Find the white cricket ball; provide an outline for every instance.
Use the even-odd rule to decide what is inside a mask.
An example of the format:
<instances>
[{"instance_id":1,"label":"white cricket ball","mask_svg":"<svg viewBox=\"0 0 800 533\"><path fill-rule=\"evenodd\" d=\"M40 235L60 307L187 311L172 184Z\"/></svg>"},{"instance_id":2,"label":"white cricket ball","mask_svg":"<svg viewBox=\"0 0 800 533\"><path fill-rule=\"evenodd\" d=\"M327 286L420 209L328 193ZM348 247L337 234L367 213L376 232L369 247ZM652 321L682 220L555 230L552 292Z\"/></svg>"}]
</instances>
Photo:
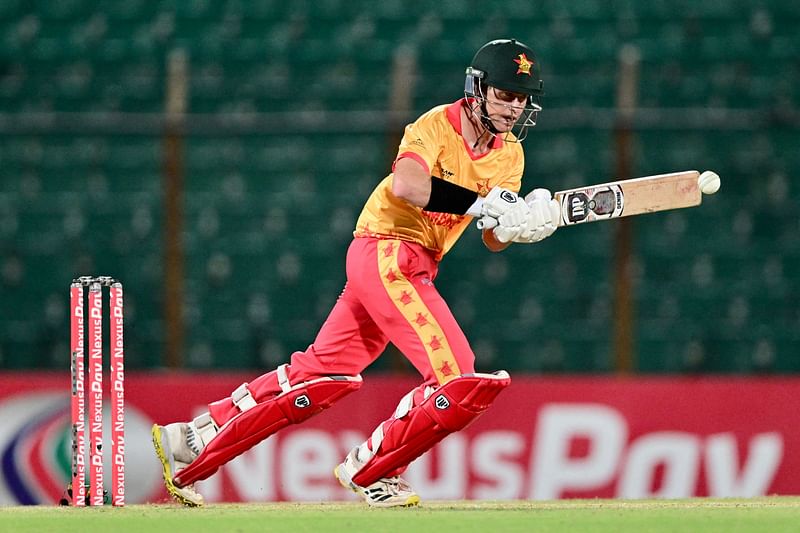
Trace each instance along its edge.
<instances>
[{"instance_id":1,"label":"white cricket ball","mask_svg":"<svg viewBox=\"0 0 800 533\"><path fill-rule=\"evenodd\" d=\"M703 171L698 178L698 184L700 189L703 194L713 194L717 192L721 185L721 181L719 175L712 171Z\"/></svg>"}]
</instances>

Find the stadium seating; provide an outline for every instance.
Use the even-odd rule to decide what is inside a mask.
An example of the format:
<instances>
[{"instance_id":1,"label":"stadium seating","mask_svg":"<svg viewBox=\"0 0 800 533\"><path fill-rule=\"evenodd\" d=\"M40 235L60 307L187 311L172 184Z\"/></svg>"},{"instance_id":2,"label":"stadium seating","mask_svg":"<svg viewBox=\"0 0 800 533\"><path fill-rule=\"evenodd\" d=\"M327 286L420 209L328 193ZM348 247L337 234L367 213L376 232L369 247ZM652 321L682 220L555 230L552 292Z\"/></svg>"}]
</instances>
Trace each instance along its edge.
<instances>
[{"instance_id":1,"label":"stadium seating","mask_svg":"<svg viewBox=\"0 0 800 533\"><path fill-rule=\"evenodd\" d=\"M669 2L440 1L410 9L407 2L234 0L91 2L87 0L7 1L0 3L0 344L0 368L61 367L66 364L67 286L73 274L110 272L126 282L128 365L135 368L161 366L165 340L163 269L164 208L162 132L126 119L118 130L97 125L108 112L155 114L164 110L167 51L182 47L189 58L189 111L194 114L317 111L320 122L226 131L191 131L183 139L183 241L185 257L185 362L189 367L269 368L310 343L344 283L344 256L355 219L366 196L390 169L400 128L373 122L355 131L338 131L324 113L388 109L395 54L410 53L416 60L407 119L436 104L459 98L464 69L476 47L496 35L514 35L534 46L541 61L547 94L538 127L526 142L526 189L539 184L555 190L607 180L615 169L613 136L607 121L615 102L616 66L620 46L634 43L641 54L639 100L642 108L668 110L664 124L648 122L635 141L633 173L643 175L688 168L715 168L723 178L722 191L699 208L632 219L636 361L641 372L800 372L800 227L797 222L800 166L796 117L800 98L798 10L795 2L694 2L677 9ZM549 241L495 255L485 251L472 230L443 262L438 284L475 347L478 368L536 372L612 372L614 223L562 229ZM407 369L394 352L374 365L375 370ZM49 112L84 113L52 126L40 117Z\"/></svg>"}]
</instances>

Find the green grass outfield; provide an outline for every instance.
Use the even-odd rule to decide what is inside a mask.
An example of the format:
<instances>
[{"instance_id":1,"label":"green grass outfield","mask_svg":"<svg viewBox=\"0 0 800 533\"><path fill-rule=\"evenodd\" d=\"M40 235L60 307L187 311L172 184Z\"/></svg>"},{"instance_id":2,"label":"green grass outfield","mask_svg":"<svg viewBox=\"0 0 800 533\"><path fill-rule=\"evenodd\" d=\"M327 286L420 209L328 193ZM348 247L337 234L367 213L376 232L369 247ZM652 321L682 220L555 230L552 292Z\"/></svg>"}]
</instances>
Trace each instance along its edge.
<instances>
[{"instance_id":1,"label":"green grass outfield","mask_svg":"<svg viewBox=\"0 0 800 533\"><path fill-rule=\"evenodd\" d=\"M285 531L294 533L327 531L346 532L495 532L529 531L544 532L687 532L800 532L800 498L769 497L751 499L704 499L644 501L600 500L568 500L548 502L515 501L507 502L424 502L421 507L405 509L372 509L357 503L280 503L214 504L194 509L169 504L147 505L130 505L123 508L76 508L39 506L27 507L0 507L0 532L77 532L86 533L165 532L176 533L186 531L209 532Z\"/></svg>"}]
</instances>

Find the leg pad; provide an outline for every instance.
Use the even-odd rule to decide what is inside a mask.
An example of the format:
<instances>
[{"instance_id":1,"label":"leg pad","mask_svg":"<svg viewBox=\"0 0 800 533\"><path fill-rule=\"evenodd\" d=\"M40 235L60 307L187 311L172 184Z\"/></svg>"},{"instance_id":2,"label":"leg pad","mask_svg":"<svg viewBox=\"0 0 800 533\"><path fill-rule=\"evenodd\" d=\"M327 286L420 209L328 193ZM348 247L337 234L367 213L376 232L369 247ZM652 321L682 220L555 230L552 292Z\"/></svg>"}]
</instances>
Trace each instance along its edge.
<instances>
[{"instance_id":1,"label":"leg pad","mask_svg":"<svg viewBox=\"0 0 800 533\"><path fill-rule=\"evenodd\" d=\"M510 377L504 370L494 374L469 374L453 379L432 392L420 404L407 409L397 409L403 415L383 423L373 434L368 444L371 456L352 478L353 482L362 487L367 486L384 477L388 477L427 451L449 434L462 429L471 423L491 405L497 396L510 382Z\"/></svg>"},{"instance_id":2,"label":"leg pad","mask_svg":"<svg viewBox=\"0 0 800 533\"><path fill-rule=\"evenodd\" d=\"M211 476L221 466L286 426L301 422L322 411L347 394L360 388L362 381L360 376L332 376L297 384L284 392L254 405L250 405L223 425L194 461L176 474L173 481L179 488Z\"/></svg>"}]
</instances>

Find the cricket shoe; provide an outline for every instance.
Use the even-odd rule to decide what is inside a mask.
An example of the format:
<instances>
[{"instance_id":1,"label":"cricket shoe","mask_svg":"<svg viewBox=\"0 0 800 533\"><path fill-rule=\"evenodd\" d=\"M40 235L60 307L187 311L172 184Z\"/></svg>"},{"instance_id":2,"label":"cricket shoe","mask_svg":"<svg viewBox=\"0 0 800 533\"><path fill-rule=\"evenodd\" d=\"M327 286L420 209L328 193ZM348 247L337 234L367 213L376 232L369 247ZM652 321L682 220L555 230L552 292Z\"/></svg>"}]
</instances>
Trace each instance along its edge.
<instances>
[{"instance_id":1,"label":"cricket shoe","mask_svg":"<svg viewBox=\"0 0 800 533\"><path fill-rule=\"evenodd\" d=\"M365 487L359 486L351 480L364 464L357 459L357 446L348 455L343 462L334 469L334 475L342 486L358 494L371 507L411 507L420 504L420 498L406 481L398 476L383 478Z\"/></svg>"},{"instance_id":2,"label":"cricket shoe","mask_svg":"<svg viewBox=\"0 0 800 533\"><path fill-rule=\"evenodd\" d=\"M176 486L173 480L176 472L184 468L196 458L198 454L190 445L197 440L193 430L188 423L173 423L165 426L153 425L151 432L153 444L158 458L162 464L165 486L170 495L179 502L190 507L202 506L204 502L203 496L196 491L193 484L182 487Z\"/></svg>"}]
</instances>

